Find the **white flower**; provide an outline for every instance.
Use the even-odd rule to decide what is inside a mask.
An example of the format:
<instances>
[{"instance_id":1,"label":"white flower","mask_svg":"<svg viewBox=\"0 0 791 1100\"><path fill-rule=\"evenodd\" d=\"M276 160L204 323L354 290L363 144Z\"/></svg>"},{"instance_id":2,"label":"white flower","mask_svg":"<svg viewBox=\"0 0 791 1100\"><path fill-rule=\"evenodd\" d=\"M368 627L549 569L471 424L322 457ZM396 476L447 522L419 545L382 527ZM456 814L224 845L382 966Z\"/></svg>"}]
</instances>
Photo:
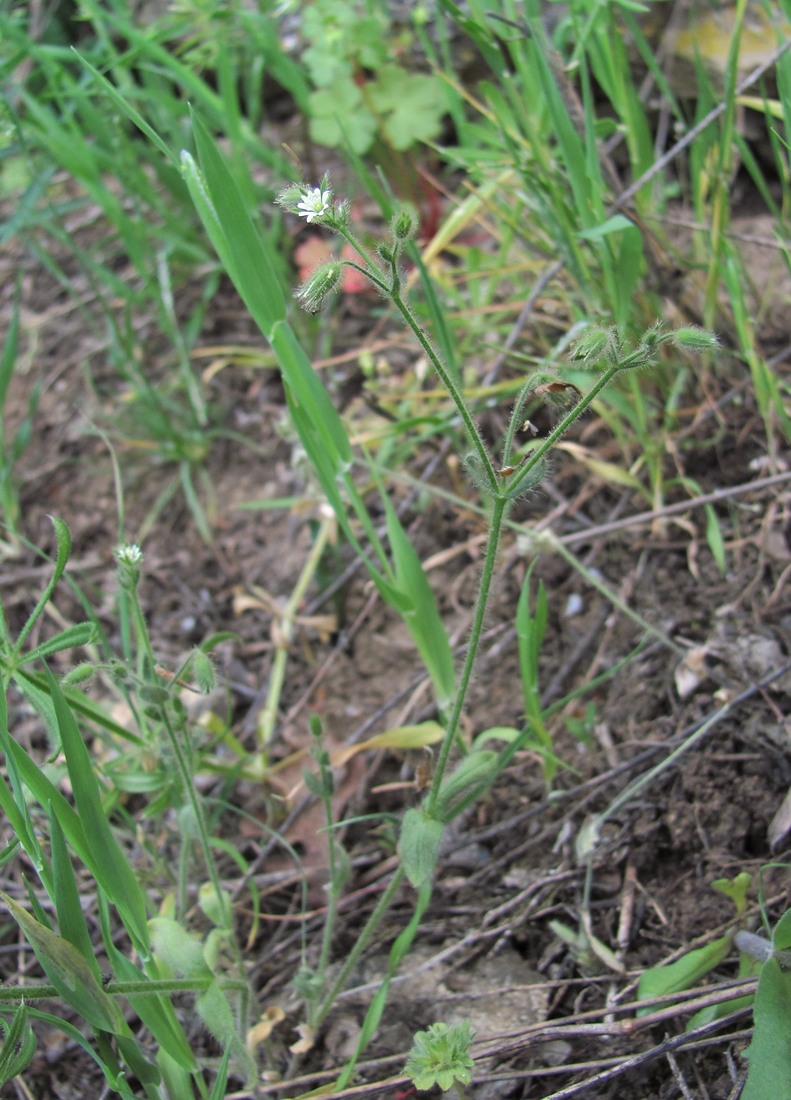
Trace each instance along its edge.
<instances>
[{"instance_id":1,"label":"white flower","mask_svg":"<svg viewBox=\"0 0 791 1100\"><path fill-rule=\"evenodd\" d=\"M133 566L141 563L143 556L141 549L137 544L124 544L116 549L115 553L118 561L122 564Z\"/></svg>"},{"instance_id":2,"label":"white flower","mask_svg":"<svg viewBox=\"0 0 791 1100\"><path fill-rule=\"evenodd\" d=\"M302 197L296 208L296 213L300 216L305 217L309 224L316 219L329 213L332 196L332 191L328 189L322 190L319 186L303 193Z\"/></svg>"}]
</instances>

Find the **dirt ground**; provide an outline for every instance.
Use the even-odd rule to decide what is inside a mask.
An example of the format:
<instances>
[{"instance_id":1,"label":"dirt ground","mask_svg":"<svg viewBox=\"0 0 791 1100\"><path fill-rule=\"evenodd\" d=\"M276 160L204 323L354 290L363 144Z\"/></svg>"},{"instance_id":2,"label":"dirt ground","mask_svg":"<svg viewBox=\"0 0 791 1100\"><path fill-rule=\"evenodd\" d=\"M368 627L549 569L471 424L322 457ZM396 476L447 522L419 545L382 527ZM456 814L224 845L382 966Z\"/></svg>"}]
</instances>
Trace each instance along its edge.
<instances>
[{"instance_id":1,"label":"dirt ground","mask_svg":"<svg viewBox=\"0 0 791 1100\"><path fill-rule=\"evenodd\" d=\"M668 478L681 469L711 501L725 538L728 570L720 574L706 545L704 508L684 504L664 517L630 523L645 501L596 477L570 450L558 454L549 481L516 509L504 542L483 651L463 723L469 732L520 724L523 709L514 626L514 607L527 569L526 532L550 532L535 570L549 593L549 623L541 655L542 701L546 707L601 676L587 739L571 737L564 719L584 719L584 704L571 700L552 720L557 753L566 763L548 796L536 757L524 753L455 832L441 862L432 907L359 1076L365 1092L402 1100L411 1093L398 1077L415 1029L466 1015L476 1027L474 1097L678 1097L682 1080L695 1097L723 1100L736 1094L751 1019L748 1011L676 1051L688 1015L679 1009L638 1019L618 1006L631 1000L639 972L735 927L733 905L710 884L746 871L755 876L747 923L758 924L757 889L762 866L787 859L789 839L774 819L791 785L790 673L761 688L757 682L787 664L791 619L788 591L791 531L788 450L769 450L743 365L727 353L727 341L717 372L702 377L666 460ZM240 596L261 588L281 602L291 593L307 556L316 509L242 509L243 502L306 497L305 476L283 427L284 395L273 370L233 363L213 372L225 347L261 347L232 290L224 284L212 304L194 353L220 431L205 459L213 539L202 541L179 492L147 523L175 468L149 458L130 430L115 432L127 400L107 364L103 328L86 326L89 296L68 297L17 243L0 259L3 315L10 316L15 272L21 276L23 344L7 410L12 427L23 416L34 383L42 387L31 440L15 467L25 539L4 542L0 589L10 629L20 626L50 568L35 547L53 551L50 514L67 521L74 540L69 575L89 597L113 646L120 644L114 602L119 509L106 430L123 468L127 538L145 528L142 597L161 664L172 669L189 648L217 630L236 634L220 651L224 715L251 753L273 662L272 615L263 604L240 612ZM404 628L340 549L334 597L311 589L301 612L338 616L329 634L305 626L292 646L272 754L275 761L306 744L309 714L322 716L331 746L347 744L392 726L434 717L430 691ZM274 790L247 781L233 795L249 817L223 816L220 827L250 863L266 918L244 951L261 1008L282 1008L286 1015L267 1042L262 1096L294 1096L329 1079L350 1050L393 937L411 912L406 890L329 1025L286 1085L276 1080L289 1064L297 1017L291 983L298 960L300 917L293 869L266 844ZM480 564L482 525L474 510L392 485L457 646L465 642ZM337 776L337 811L347 817L414 806L414 760L366 752ZM345 831L353 869L334 955L342 960L392 869L387 836L360 824ZM101 1089L83 1052L50 1036L19 1083L3 1095L70 1098ZM358 297L340 305L335 352L354 352L324 372L339 403L353 416L362 401L356 354L380 333L370 301ZM589 882L574 847L582 825L715 715L697 743L610 817L592 860ZM292 816L285 830L311 872L311 905L321 907L324 851L314 815ZM781 350L791 297L781 282L759 338L768 355ZM427 443L417 457L433 485L458 490L453 454ZM644 631L575 569L571 555L654 629L641 652L611 676L603 677L638 646ZM791 903L791 881L782 865L760 877L772 920ZM138 318L138 335L158 379L172 367L168 351ZM603 423L591 416L570 440L610 457ZM387 332L392 370L409 371L415 349L397 331ZM62 584L54 602L61 624L84 618L76 597ZM18 946L7 929L3 949L5 977L15 975ZM243 943L250 930L249 907L240 883L237 917ZM18 714L16 735L41 745L32 717ZM708 988L736 976L736 952L708 980ZM609 966L591 950L584 929L613 952ZM307 916L310 942L319 942L320 913ZM751 268L757 286L767 283L761 252ZM753 239L764 231L753 219L742 228ZM487 429L496 437L497 413L487 413ZM789 372L787 347L775 369ZM685 493L671 490L668 503L685 502Z\"/></svg>"}]
</instances>

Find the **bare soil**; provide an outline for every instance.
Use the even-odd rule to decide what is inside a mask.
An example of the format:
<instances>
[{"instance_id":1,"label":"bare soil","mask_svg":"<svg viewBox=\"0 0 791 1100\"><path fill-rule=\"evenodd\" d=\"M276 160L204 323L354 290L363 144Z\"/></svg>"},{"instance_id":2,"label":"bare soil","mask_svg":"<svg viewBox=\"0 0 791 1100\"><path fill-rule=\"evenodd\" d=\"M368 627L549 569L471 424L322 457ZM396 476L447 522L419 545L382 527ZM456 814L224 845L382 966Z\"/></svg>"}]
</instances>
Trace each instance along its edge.
<instances>
[{"instance_id":1,"label":"bare soil","mask_svg":"<svg viewBox=\"0 0 791 1100\"><path fill-rule=\"evenodd\" d=\"M678 1096L680 1077L696 1098L735 1096L751 1021L749 1011L673 1054L689 1015L680 1009L640 1019L617 1008L631 999L639 972L735 927L733 905L710 884L746 871L755 876L747 922L757 923L759 878L773 920L791 903L791 885L786 868L760 869L788 857L788 839L769 830L791 782L788 673L764 688L755 685L788 661L791 612L787 587L791 523L787 449L768 440L742 364L730 355L726 341L716 372L704 371L682 413L675 454L664 455L666 475L694 477L701 494L721 493L712 505L725 540L727 570L721 575L706 544L706 514L692 502L671 514L628 523L647 506L635 493L604 481L567 451L559 454L548 482L514 512L520 525L550 532L533 575L548 588L549 622L541 657L542 700L547 707L617 666L643 638L643 629L595 589L567 558L571 553L657 631L640 653L595 688L593 722L585 742L570 736L564 718L584 718L583 704L572 700L552 720L556 751L565 763L548 795L536 756L524 753L456 830L441 861L432 907L358 1078L365 1091L403 1100L410 1088L398 1079L413 1032L437 1019L471 1018L476 1029L474 1096L490 1098L567 1096L636 1098ZM292 592L310 547L315 508L243 509L243 502L307 497L306 474L283 427L284 400L276 373L237 361L215 371L226 347L261 348L232 290L224 284L212 304L194 353L220 431L204 460L213 540L203 542L178 491L149 524L152 508L174 474L174 465L150 457L130 426L114 431L130 401L107 362L102 326L85 325L92 306L75 267L72 298L17 245L2 258L3 314L10 317L15 272L21 274L22 349L7 408L11 428L24 417L34 385L41 389L31 440L13 471L20 493L22 538L5 541L0 579L3 603L12 632L23 622L48 576L53 514L68 522L74 541L68 575L92 603L113 647L119 648L113 552L119 537L119 507L108 442L93 427L107 429L123 471L127 538L146 527L143 599L160 662L171 670L192 645L223 629L236 635L219 653L224 699L211 701L252 754L273 658L273 615L264 606L239 612L239 596L262 589L281 602ZM319 943L325 870L320 822L297 798L283 827L311 873L310 914L300 915L296 869L268 844L267 825L283 823L283 784L242 782L232 796L246 818L227 813L218 825L251 865L265 918L252 934L249 895L230 862L223 873L237 888L239 932L260 1006L286 1013L261 1051L267 1072L259 1095L293 1096L330 1079L350 1050L389 947L412 910L406 889L329 1025L295 1067L287 1048L296 1041L297 1003L290 985L298 962L300 921L307 920L310 944ZM332 748L397 725L434 716L430 692L407 633L340 546L334 597L312 588L302 610L307 622L291 647L271 763L307 745L309 715L321 715ZM465 643L480 565L482 524L474 510L434 496L415 497L394 483L392 490L459 648ZM513 612L529 563L519 531L505 537L485 642L463 725L471 735L496 725L520 726L523 709ZM334 352L353 352L322 370L339 404L363 422L358 353L385 335L393 372L412 370L415 352L400 333L381 329L378 300L349 295L335 319ZM349 816L414 806L416 759L369 751L338 772L338 813ZM392 870L392 832L355 824L344 835L353 866L334 952L342 960ZM72 1098L102 1089L81 1049L50 1033L20 1081L3 1095ZM704 736L609 818L593 858L589 881L574 844L584 823L730 702ZM442 488L459 490L453 450L425 444L410 472ZM788 298L781 284L758 338L770 353L788 327ZM138 317L138 339L150 352L150 376L161 385L173 368L170 352ZM85 616L73 591L62 583L42 633ZM591 416L571 440L617 462L603 424ZM2 950L7 981L29 965L8 927ZM19 713L15 734L45 750L35 718ZM338 616L329 633L313 629L307 617L327 613ZM736 976L735 951L706 986ZM756 287L768 286L760 252L751 268ZM688 494L670 487L667 503L684 502ZM764 229L753 220L741 228L753 239ZM499 425L497 411L485 415L494 438ZM298 1080L280 1084L290 1064ZM788 375L787 353L775 368Z\"/></svg>"}]
</instances>

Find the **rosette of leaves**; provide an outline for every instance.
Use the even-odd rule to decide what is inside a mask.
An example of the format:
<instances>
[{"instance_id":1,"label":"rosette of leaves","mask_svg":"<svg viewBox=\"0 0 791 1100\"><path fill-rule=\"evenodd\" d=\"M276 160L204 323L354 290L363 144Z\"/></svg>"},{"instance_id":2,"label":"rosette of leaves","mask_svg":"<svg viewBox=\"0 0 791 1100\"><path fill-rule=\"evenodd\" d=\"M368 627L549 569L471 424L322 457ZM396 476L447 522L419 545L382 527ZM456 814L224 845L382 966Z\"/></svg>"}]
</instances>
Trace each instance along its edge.
<instances>
[{"instance_id":1,"label":"rosette of leaves","mask_svg":"<svg viewBox=\"0 0 791 1100\"><path fill-rule=\"evenodd\" d=\"M474 1033L469 1021L464 1020L449 1027L442 1022L433 1023L427 1030L416 1033L404 1072L412 1081L416 1089L423 1091L438 1085L445 1092L456 1082L467 1086L471 1080L471 1070L474 1065L469 1049Z\"/></svg>"}]
</instances>

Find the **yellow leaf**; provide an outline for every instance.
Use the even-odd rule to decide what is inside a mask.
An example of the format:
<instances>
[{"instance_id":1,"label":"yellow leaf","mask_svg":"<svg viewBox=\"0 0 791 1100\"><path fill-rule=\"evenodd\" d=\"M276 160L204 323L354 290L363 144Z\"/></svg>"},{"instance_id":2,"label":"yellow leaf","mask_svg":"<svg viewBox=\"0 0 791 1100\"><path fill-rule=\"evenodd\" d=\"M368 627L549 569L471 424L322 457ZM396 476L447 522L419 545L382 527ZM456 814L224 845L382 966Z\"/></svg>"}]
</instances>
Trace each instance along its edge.
<instances>
[{"instance_id":1,"label":"yellow leaf","mask_svg":"<svg viewBox=\"0 0 791 1100\"><path fill-rule=\"evenodd\" d=\"M444 735L444 729L434 720L414 725L394 727L357 744L344 747L332 754L332 765L340 766L357 753L371 749L379 749L390 748L404 750L411 750L434 744L440 741Z\"/></svg>"}]
</instances>

